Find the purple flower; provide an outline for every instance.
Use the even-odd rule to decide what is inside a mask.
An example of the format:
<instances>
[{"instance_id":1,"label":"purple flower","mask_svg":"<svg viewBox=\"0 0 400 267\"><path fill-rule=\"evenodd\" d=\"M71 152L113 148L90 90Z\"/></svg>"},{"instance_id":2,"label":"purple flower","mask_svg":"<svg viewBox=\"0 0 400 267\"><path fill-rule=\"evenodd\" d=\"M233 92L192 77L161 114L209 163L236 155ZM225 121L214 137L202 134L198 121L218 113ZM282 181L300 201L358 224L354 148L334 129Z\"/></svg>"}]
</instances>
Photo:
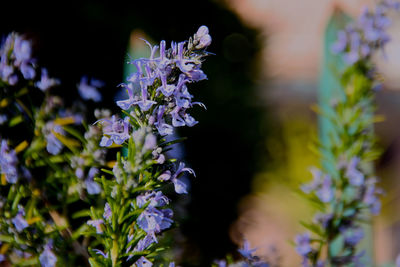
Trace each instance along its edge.
<instances>
[{"instance_id":1,"label":"purple flower","mask_svg":"<svg viewBox=\"0 0 400 267\"><path fill-rule=\"evenodd\" d=\"M333 214L325 214L320 213L316 214L316 215L314 219L317 223L321 224L323 228L327 228L327 227L329 223L332 219L333 218Z\"/></svg>"},{"instance_id":2,"label":"purple flower","mask_svg":"<svg viewBox=\"0 0 400 267\"><path fill-rule=\"evenodd\" d=\"M385 45L390 39L390 38L386 31L391 23L390 19L385 14L391 9L399 9L399 2L391 0L385 0L376 6L375 11L371 11L366 7L357 21L347 27L345 31L338 32L338 41L333 45L332 50L335 53L344 53L344 59L349 64L355 64L357 61L367 59L371 54L374 49L383 49Z\"/></svg>"},{"instance_id":3,"label":"purple flower","mask_svg":"<svg viewBox=\"0 0 400 267\"><path fill-rule=\"evenodd\" d=\"M39 259L42 267L52 267L56 266L57 258L50 248L50 246L46 246L45 250L40 254Z\"/></svg>"},{"instance_id":4,"label":"purple flower","mask_svg":"<svg viewBox=\"0 0 400 267\"><path fill-rule=\"evenodd\" d=\"M147 207L139 216L137 220L137 223L141 229L142 229L147 233L158 233L165 229L169 228L173 221L171 220L172 216L173 215L172 210L168 209L159 210L153 207Z\"/></svg>"},{"instance_id":5,"label":"purple flower","mask_svg":"<svg viewBox=\"0 0 400 267\"><path fill-rule=\"evenodd\" d=\"M50 133L45 136L47 144L46 143L46 148L49 153L53 155L56 155L60 153L63 147L62 143L59 140L51 131Z\"/></svg>"},{"instance_id":6,"label":"purple flower","mask_svg":"<svg viewBox=\"0 0 400 267\"><path fill-rule=\"evenodd\" d=\"M154 192L156 191L150 191L152 192L147 192L143 195L139 195L136 199L136 204L140 209L148 203L148 207L162 207L168 204L169 203L169 199L160 191Z\"/></svg>"},{"instance_id":7,"label":"purple flower","mask_svg":"<svg viewBox=\"0 0 400 267\"><path fill-rule=\"evenodd\" d=\"M217 267L227 267L228 266L226 261L224 260L216 260L218 261L213 262L219 266Z\"/></svg>"},{"instance_id":8,"label":"purple flower","mask_svg":"<svg viewBox=\"0 0 400 267\"><path fill-rule=\"evenodd\" d=\"M332 183L331 179L329 175L325 175L322 183L320 187L317 189L316 194L321 201L325 203L329 202L333 199L334 195L334 192L332 188Z\"/></svg>"},{"instance_id":9,"label":"purple flower","mask_svg":"<svg viewBox=\"0 0 400 267\"><path fill-rule=\"evenodd\" d=\"M15 151L10 149L9 148L6 140L2 140L1 142L0 151L0 173L5 175L6 181L9 183L15 184L17 182L18 178L18 173L17 169L18 159Z\"/></svg>"},{"instance_id":10,"label":"purple flower","mask_svg":"<svg viewBox=\"0 0 400 267\"><path fill-rule=\"evenodd\" d=\"M181 194L186 194L187 192L186 188L186 184L177 178L185 171L195 176L193 169L185 167L185 165L182 161L181 163L180 161L179 166L175 173L171 178L172 183L173 182L175 189L176 193Z\"/></svg>"},{"instance_id":11,"label":"purple flower","mask_svg":"<svg viewBox=\"0 0 400 267\"><path fill-rule=\"evenodd\" d=\"M311 168L311 172L313 176L313 180L310 184L304 185L301 188L304 192L308 194L314 191L317 196L321 201L325 203L329 202L333 199L334 195L334 192L332 188L332 181L330 176L326 174L325 176L320 170L319 170L315 168Z\"/></svg>"},{"instance_id":12,"label":"purple flower","mask_svg":"<svg viewBox=\"0 0 400 267\"><path fill-rule=\"evenodd\" d=\"M139 258L135 263L137 267L151 267L153 264L147 259L143 256Z\"/></svg>"},{"instance_id":13,"label":"purple flower","mask_svg":"<svg viewBox=\"0 0 400 267\"><path fill-rule=\"evenodd\" d=\"M101 192L101 188L99 184L92 179L94 178L88 178L90 179L86 179L85 183L87 191L90 195L99 194Z\"/></svg>"},{"instance_id":14,"label":"purple flower","mask_svg":"<svg viewBox=\"0 0 400 267\"><path fill-rule=\"evenodd\" d=\"M164 115L166 107L162 105L158 107L157 112L157 119L155 123L154 124L156 127L160 135L169 135L173 133L173 127L170 125L166 123L165 123L163 115Z\"/></svg>"},{"instance_id":15,"label":"purple flower","mask_svg":"<svg viewBox=\"0 0 400 267\"><path fill-rule=\"evenodd\" d=\"M211 44L212 39L209 33L208 27L203 25L203 26L200 27L194 37L194 41L198 43L196 46L197 49L201 49L207 47Z\"/></svg>"},{"instance_id":16,"label":"purple flower","mask_svg":"<svg viewBox=\"0 0 400 267\"><path fill-rule=\"evenodd\" d=\"M89 220L87 223L87 224L96 228L96 233L99 234L103 233L102 226L102 224L105 222L101 219L96 219L98 220Z\"/></svg>"},{"instance_id":17,"label":"purple flower","mask_svg":"<svg viewBox=\"0 0 400 267\"><path fill-rule=\"evenodd\" d=\"M168 97L172 95L174 92L176 88L176 86L175 85L167 84L167 77L165 75L161 74L160 76L161 82L162 83L160 87L156 90L162 92L164 96Z\"/></svg>"},{"instance_id":18,"label":"purple flower","mask_svg":"<svg viewBox=\"0 0 400 267\"><path fill-rule=\"evenodd\" d=\"M364 177L363 173L358 170L357 169L357 165L359 164L360 160L361 159L357 157L353 157L350 161L347 166L345 175L349 180L350 184L354 186L361 186L364 182Z\"/></svg>"},{"instance_id":19,"label":"purple flower","mask_svg":"<svg viewBox=\"0 0 400 267\"><path fill-rule=\"evenodd\" d=\"M111 208L109 204L110 203L106 203L104 209L103 218L108 221L111 221L112 213Z\"/></svg>"},{"instance_id":20,"label":"purple flower","mask_svg":"<svg viewBox=\"0 0 400 267\"><path fill-rule=\"evenodd\" d=\"M114 114L111 119L112 120L104 119L103 119L98 122L104 123L103 128L103 133L108 136L103 136L103 137L100 143L100 146L106 147L107 146L111 146L113 142L116 144L121 145L125 140L129 139L130 135L129 134L129 117L127 117L123 120L119 119L119 121Z\"/></svg>"},{"instance_id":21,"label":"purple flower","mask_svg":"<svg viewBox=\"0 0 400 267\"><path fill-rule=\"evenodd\" d=\"M131 83L127 84L129 85L122 84L121 86L125 87L127 91L129 98L125 100L121 100L116 102L117 105L124 110L125 110L129 109L133 104L134 106L137 100L134 98L133 93L133 84Z\"/></svg>"},{"instance_id":22,"label":"purple flower","mask_svg":"<svg viewBox=\"0 0 400 267\"><path fill-rule=\"evenodd\" d=\"M143 149L147 151L147 150L151 150L155 148L157 145L157 139L155 135L151 134L147 134L145 138L144 144L143 145Z\"/></svg>"},{"instance_id":23,"label":"purple flower","mask_svg":"<svg viewBox=\"0 0 400 267\"><path fill-rule=\"evenodd\" d=\"M336 54L340 53L345 51L347 44L347 35L345 31L339 31L338 34L338 38L336 42L332 45L332 52Z\"/></svg>"},{"instance_id":24,"label":"purple flower","mask_svg":"<svg viewBox=\"0 0 400 267\"><path fill-rule=\"evenodd\" d=\"M93 250L97 255L101 255L102 256L106 259L108 259L108 253L104 253L104 252L98 249L93 249Z\"/></svg>"},{"instance_id":25,"label":"purple flower","mask_svg":"<svg viewBox=\"0 0 400 267\"><path fill-rule=\"evenodd\" d=\"M11 84L9 81L10 78L14 71L14 68L6 63L4 59L3 61L3 57L0 62L0 76L3 81L7 82L7 81ZM14 85L16 83L15 81Z\"/></svg>"},{"instance_id":26,"label":"purple flower","mask_svg":"<svg viewBox=\"0 0 400 267\"><path fill-rule=\"evenodd\" d=\"M31 80L35 77L36 73L34 68L29 64L27 62L23 62L20 67L20 70L23 76L26 80Z\"/></svg>"},{"instance_id":27,"label":"purple flower","mask_svg":"<svg viewBox=\"0 0 400 267\"><path fill-rule=\"evenodd\" d=\"M21 37L20 36L16 36L14 43L14 46L13 53L15 57L15 62L13 63L17 66L19 66L22 62L30 60L32 51L31 44L31 42L27 40L25 40Z\"/></svg>"},{"instance_id":28,"label":"purple flower","mask_svg":"<svg viewBox=\"0 0 400 267\"><path fill-rule=\"evenodd\" d=\"M181 108L179 107L175 107L173 111L171 112L172 118L172 124L174 127L178 127L185 126L185 120L181 117L182 115L180 111L181 111Z\"/></svg>"},{"instance_id":29,"label":"purple flower","mask_svg":"<svg viewBox=\"0 0 400 267\"><path fill-rule=\"evenodd\" d=\"M163 181L168 181L171 177L171 172L168 170L167 170L158 177L158 180Z\"/></svg>"},{"instance_id":30,"label":"purple flower","mask_svg":"<svg viewBox=\"0 0 400 267\"><path fill-rule=\"evenodd\" d=\"M7 115L3 114L1 114L0 117L0 125L2 125L6 122L8 118L7 119Z\"/></svg>"},{"instance_id":31,"label":"purple flower","mask_svg":"<svg viewBox=\"0 0 400 267\"><path fill-rule=\"evenodd\" d=\"M48 90L50 88L55 86L59 84L59 80L53 78L49 78L47 70L43 68L41 74L41 80L35 83L35 86L41 90L44 91Z\"/></svg>"},{"instance_id":32,"label":"purple flower","mask_svg":"<svg viewBox=\"0 0 400 267\"><path fill-rule=\"evenodd\" d=\"M139 240L139 241L136 245L134 249L134 251L142 251L149 247L151 244L157 242L157 240L153 234L147 234L143 239Z\"/></svg>"},{"instance_id":33,"label":"purple flower","mask_svg":"<svg viewBox=\"0 0 400 267\"><path fill-rule=\"evenodd\" d=\"M295 240L296 246L296 250L299 255L304 256L305 256L312 251L312 249L310 243L310 237L309 233L303 233L305 234L300 234L296 236Z\"/></svg>"},{"instance_id":34,"label":"purple flower","mask_svg":"<svg viewBox=\"0 0 400 267\"><path fill-rule=\"evenodd\" d=\"M89 84L88 77L84 76L85 77L82 77L80 82L77 87L78 87L78 91L81 97L85 100L92 100L95 102L99 102L102 100L102 96L98 90L98 88L104 87L104 83L98 80L92 78Z\"/></svg>"},{"instance_id":35,"label":"purple flower","mask_svg":"<svg viewBox=\"0 0 400 267\"><path fill-rule=\"evenodd\" d=\"M364 237L364 232L362 228L356 227L352 227L348 228L345 228L342 232L343 235L345 240L345 243L352 246L356 246Z\"/></svg>"},{"instance_id":36,"label":"purple flower","mask_svg":"<svg viewBox=\"0 0 400 267\"><path fill-rule=\"evenodd\" d=\"M250 243L246 240L244 240L243 247L239 249L238 250L238 251L243 257L247 259L251 259L253 257L252 254L257 250L256 248L252 249L251 250Z\"/></svg>"},{"instance_id":37,"label":"purple flower","mask_svg":"<svg viewBox=\"0 0 400 267\"><path fill-rule=\"evenodd\" d=\"M29 225L23 216L23 212L19 211L17 215L12 219L12 223L13 223L18 233L22 231L29 226Z\"/></svg>"},{"instance_id":38,"label":"purple flower","mask_svg":"<svg viewBox=\"0 0 400 267\"><path fill-rule=\"evenodd\" d=\"M396 258L395 262L396 266L396 267L400 267L400 253Z\"/></svg>"},{"instance_id":39,"label":"purple flower","mask_svg":"<svg viewBox=\"0 0 400 267\"><path fill-rule=\"evenodd\" d=\"M134 104L138 105L140 109L144 112L149 110L152 106L154 104L156 104L156 102L147 99L147 90L144 85L142 85L141 94L141 100L134 102Z\"/></svg>"}]
</instances>

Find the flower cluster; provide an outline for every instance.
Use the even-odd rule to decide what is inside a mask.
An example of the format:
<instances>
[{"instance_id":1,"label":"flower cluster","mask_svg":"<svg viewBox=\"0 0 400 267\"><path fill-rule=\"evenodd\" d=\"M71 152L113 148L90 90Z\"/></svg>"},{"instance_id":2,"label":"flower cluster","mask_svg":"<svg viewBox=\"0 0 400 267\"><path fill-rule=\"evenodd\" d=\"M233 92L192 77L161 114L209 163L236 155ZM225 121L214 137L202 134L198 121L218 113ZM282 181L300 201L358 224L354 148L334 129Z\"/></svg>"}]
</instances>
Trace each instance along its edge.
<instances>
[{"instance_id":1,"label":"flower cluster","mask_svg":"<svg viewBox=\"0 0 400 267\"><path fill-rule=\"evenodd\" d=\"M134 264L138 266L152 266L155 261L156 252L166 249L159 242L159 236L173 224L173 212L169 207L170 199L163 193L163 189L172 184L177 194L187 193L186 184L179 178L186 172L194 175L194 171L182 162L175 164L176 159L167 159L165 152L169 150L169 145L180 141L166 141L164 137L173 133L175 127L192 126L198 122L187 112L196 104L205 106L201 103L192 101L193 97L188 90L188 84L207 79L201 68L202 59L209 54L204 50L212 43L207 27L202 26L193 37L186 42L172 43L170 48L166 49L166 42L162 40L159 46L152 46L147 42L150 48L150 57L133 60L128 63L136 65L136 71L128 77L127 82L121 85L127 91L128 99L120 100L115 103L123 110L124 118L115 115L103 117L96 123L101 126L103 137L99 143L100 147L124 147L123 155L118 154L112 170L103 169L103 173L111 175L111 179L107 179L105 175L95 174L94 181L98 182L105 195L106 202L102 209L91 209L91 219L87 222L101 247L90 249L91 255L90 262L95 265L114 266L121 264ZM174 266L173 262L168 266Z\"/></svg>"},{"instance_id":2,"label":"flower cluster","mask_svg":"<svg viewBox=\"0 0 400 267\"><path fill-rule=\"evenodd\" d=\"M340 180L332 179L329 174L324 174L319 170L313 167L312 172L314 178L311 183L303 186L302 189L305 193L315 196L314 201L319 202L322 206L327 205L325 209L328 213L317 213L314 218L313 225L317 227L319 233L326 233L337 235L338 242L341 242L341 250L346 251L354 251L359 243L364 237L364 232L359 222L368 219L366 211L368 210L373 214L378 214L380 209L380 202L378 196L382 191L376 187L376 179L373 177L366 178L364 173L358 165L360 161L358 157L354 157L345 163L341 162L337 169L344 176ZM308 258L312 258L320 252L318 249L313 248L312 243L326 242L324 239L325 234L320 234L321 239L311 240L309 232L297 236L295 240L297 253L303 257L303 266L309 266ZM347 263L352 262L360 257L349 254L351 256L332 258L331 260L337 263ZM323 260L318 260L317 266L325 266Z\"/></svg>"},{"instance_id":3,"label":"flower cluster","mask_svg":"<svg viewBox=\"0 0 400 267\"><path fill-rule=\"evenodd\" d=\"M32 57L32 46L30 41L25 39L21 36L15 33L11 33L13 34L8 35L0 49L0 79L5 83L11 85L16 85L20 78L20 74L26 80L33 80L36 74L35 67L35 61Z\"/></svg>"},{"instance_id":4,"label":"flower cluster","mask_svg":"<svg viewBox=\"0 0 400 267\"><path fill-rule=\"evenodd\" d=\"M338 32L338 40L332 47L333 53L343 53L345 60L350 66L358 61L368 59L376 49L384 49L384 46L390 41L390 37L386 29L391 25L391 21L386 14L391 9L400 10L400 6L399 2L392 0L386 0L381 2L376 6L374 12L365 7L362 14L356 22L347 26L345 30Z\"/></svg>"},{"instance_id":5,"label":"flower cluster","mask_svg":"<svg viewBox=\"0 0 400 267\"><path fill-rule=\"evenodd\" d=\"M201 69L202 58L206 53L195 53L195 51L206 48L211 42L211 38L208 32L208 28L204 26L199 28L193 39L188 42L171 43L171 48L167 49L165 41L161 41L159 46L152 46L148 43L151 53L149 58L136 59L128 63L135 65L137 71L128 77L127 82L121 85L126 89L129 99L117 101L117 105L124 110L128 110L132 107L138 107L137 112L148 117L147 120L150 125L154 125L157 129L160 135L168 135L173 133L173 127L187 126L191 127L198 122L186 111L196 104L204 106L201 102L192 102L193 96L189 93L187 85L208 78ZM108 131L104 133L111 137L102 143L105 146L110 146L112 142L119 144L128 138L129 125L127 121L124 122L113 117L112 121L106 121L109 126ZM158 57L156 54L158 50Z\"/></svg>"},{"instance_id":6,"label":"flower cluster","mask_svg":"<svg viewBox=\"0 0 400 267\"><path fill-rule=\"evenodd\" d=\"M376 139L372 130L375 90L377 82L374 76L375 69L371 61L371 57L376 50L383 48L390 38L386 32L391 20L386 16L389 9L400 9L400 2L389 0L384 0L376 6L375 13L365 9L360 18L338 34L338 40L333 46L333 52L343 54L345 60L348 64L341 77L343 92L343 97L337 99L331 109L330 114L322 113L333 127L325 134L329 136L329 141L321 145L319 149L324 156L321 169L312 168L313 181L300 188L319 209L312 223L302 223L310 231L295 237L296 251L303 259L302 266L342 266L350 264L357 266L365 266L365 251L359 249L359 244L365 235L363 227L363 223L369 220L370 214L378 214L380 210L379 195L383 192L376 186L377 182L371 164L379 154L375 147Z\"/></svg>"},{"instance_id":7,"label":"flower cluster","mask_svg":"<svg viewBox=\"0 0 400 267\"><path fill-rule=\"evenodd\" d=\"M78 216L65 212L70 209L70 205L84 206L87 197L78 190L71 190L78 185L84 184L89 194L100 193L100 186L92 180L105 163L105 152L98 145L102 135L102 131L95 126L88 126L86 134L81 134L80 126L85 126L80 106L65 107L61 97L53 95L51 88L59 84L59 80L49 76L48 71L35 65L36 60L32 56L33 51L30 41L15 33L11 33L4 41L0 48L0 164L0 233L1 237L0 248L0 262L6 262L6 265L30 265L52 267L64 260L69 263L80 262L87 253L87 245L75 239L82 235L80 228L82 224L87 227L86 220L81 219L82 215ZM79 176L87 173L84 180ZM91 80L94 84L99 85L98 81ZM79 211L87 216L87 212ZM62 258L56 257L63 254ZM80 159L84 158L83 164Z\"/></svg>"}]
</instances>

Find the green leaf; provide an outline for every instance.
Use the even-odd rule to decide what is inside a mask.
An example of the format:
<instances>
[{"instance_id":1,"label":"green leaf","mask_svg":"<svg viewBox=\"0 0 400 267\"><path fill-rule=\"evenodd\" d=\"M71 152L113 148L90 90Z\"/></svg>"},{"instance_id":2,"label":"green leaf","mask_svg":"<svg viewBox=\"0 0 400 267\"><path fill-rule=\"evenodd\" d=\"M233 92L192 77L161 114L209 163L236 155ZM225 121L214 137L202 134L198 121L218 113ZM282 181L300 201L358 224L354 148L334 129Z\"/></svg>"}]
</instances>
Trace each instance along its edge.
<instances>
[{"instance_id":1,"label":"green leaf","mask_svg":"<svg viewBox=\"0 0 400 267\"><path fill-rule=\"evenodd\" d=\"M13 237L4 235L0 235L0 241L7 243L11 243L15 240L14 239Z\"/></svg>"},{"instance_id":2,"label":"green leaf","mask_svg":"<svg viewBox=\"0 0 400 267\"><path fill-rule=\"evenodd\" d=\"M75 240L79 238L80 236L85 235L86 231L87 233L89 229L89 226L85 223L83 224L74 232L73 232L72 236L71 236L73 240Z\"/></svg>"},{"instance_id":3,"label":"green leaf","mask_svg":"<svg viewBox=\"0 0 400 267\"><path fill-rule=\"evenodd\" d=\"M91 213L90 210L86 209L85 210L81 210L77 212L75 212L72 216L73 219L84 217L90 217Z\"/></svg>"},{"instance_id":4,"label":"green leaf","mask_svg":"<svg viewBox=\"0 0 400 267\"><path fill-rule=\"evenodd\" d=\"M9 125L9 127L13 127L17 125L22 122L24 121L22 120L24 120L22 115L21 115L14 117L10 120Z\"/></svg>"},{"instance_id":5,"label":"green leaf","mask_svg":"<svg viewBox=\"0 0 400 267\"><path fill-rule=\"evenodd\" d=\"M344 238L343 236L339 234L331 243L330 241L329 248L329 253L331 257L334 257L339 256L344 247Z\"/></svg>"}]
</instances>

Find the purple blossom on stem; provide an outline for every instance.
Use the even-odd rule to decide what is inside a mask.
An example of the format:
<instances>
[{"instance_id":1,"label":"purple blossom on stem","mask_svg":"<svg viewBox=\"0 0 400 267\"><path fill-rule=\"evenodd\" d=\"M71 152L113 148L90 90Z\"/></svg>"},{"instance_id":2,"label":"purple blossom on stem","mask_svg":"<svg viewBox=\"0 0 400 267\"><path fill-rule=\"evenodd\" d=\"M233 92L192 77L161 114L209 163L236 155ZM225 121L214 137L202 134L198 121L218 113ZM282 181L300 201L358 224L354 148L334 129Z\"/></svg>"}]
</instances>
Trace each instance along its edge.
<instances>
[{"instance_id":1,"label":"purple blossom on stem","mask_svg":"<svg viewBox=\"0 0 400 267\"><path fill-rule=\"evenodd\" d=\"M97 255L101 255L102 256L106 259L108 259L108 253L104 253L104 252L98 249L93 249L93 250Z\"/></svg>"},{"instance_id":2,"label":"purple blossom on stem","mask_svg":"<svg viewBox=\"0 0 400 267\"><path fill-rule=\"evenodd\" d=\"M60 140L56 137L55 133L59 134L64 135L64 131L61 126L57 125L54 124L53 121L49 121L51 122L47 122L43 129L43 132L45 136L46 142L46 148L49 153L53 155L56 155L60 153L63 147L63 145Z\"/></svg>"},{"instance_id":3,"label":"purple blossom on stem","mask_svg":"<svg viewBox=\"0 0 400 267\"><path fill-rule=\"evenodd\" d=\"M173 182L176 193L181 194L185 194L187 193L186 184L177 178L184 172L188 172L193 175L195 176L193 169L185 167L185 165L182 161L181 163L180 161L179 166L175 173L171 178L172 183Z\"/></svg>"},{"instance_id":4,"label":"purple blossom on stem","mask_svg":"<svg viewBox=\"0 0 400 267\"><path fill-rule=\"evenodd\" d=\"M123 120L119 119L118 120L114 114L111 119L112 120L107 119L103 119L99 121L103 124L103 131L104 135L100 143L100 146L107 147L107 146L111 146L113 142L118 145L121 145L125 140L129 139L130 135L129 134L129 118L127 117Z\"/></svg>"},{"instance_id":5,"label":"purple blossom on stem","mask_svg":"<svg viewBox=\"0 0 400 267\"><path fill-rule=\"evenodd\" d=\"M254 256L251 255L257 250L256 248L252 249L251 250L250 243L247 241L249 240L244 240L242 248L238 249L238 252L245 258L250 259Z\"/></svg>"},{"instance_id":6,"label":"purple blossom on stem","mask_svg":"<svg viewBox=\"0 0 400 267\"><path fill-rule=\"evenodd\" d=\"M31 55L32 51L31 42L22 38L21 36L16 36L14 43L14 46L13 53L15 57L15 63L14 61L15 66L19 66L22 62L27 61L31 59Z\"/></svg>"},{"instance_id":7,"label":"purple blossom on stem","mask_svg":"<svg viewBox=\"0 0 400 267\"><path fill-rule=\"evenodd\" d=\"M139 241L136 246L135 245L134 251L142 251L149 247L152 243L156 243L157 241L157 239L155 239L154 235L150 234L147 234L143 239L139 240Z\"/></svg>"},{"instance_id":8,"label":"purple blossom on stem","mask_svg":"<svg viewBox=\"0 0 400 267\"><path fill-rule=\"evenodd\" d=\"M357 157L353 157L350 161L347 166L345 175L349 180L350 184L354 186L361 186L364 182L364 174L357 169L357 165L359 164L360 160L361 159Z\"/></svg>"},{"instance_id":9,"label":"purple blossom on stem","mask_svg":"<svg viewBox=\"0 0 400 267\"><path fill-rule=\"evenodd\" d=\"M173 214L172 210L168 209L165 209L159 210L153 207L147 207L139 216L137 220L137 223L141 229L142 229L147 233L149 234L158 233L165 229L169 228L173 221L171 219Z\"/></svg>"},{"instance_id":10,"label":"purple blossom on stem","mask_svg":"<svg viewBox=\"0 0 400 267\"><path fill-rule=\"evenodd\" d=\"M299 255L304 256L308 256L306 255L312 251L312 249L310 243L310 234L308 233L303 233L305 234L300 234L296 236L295 240L296 246L296 250Z\"/></svg>"},{"instance_id":11,"label":"purple blossom on stem","mask_svg":"<svg viewBox=\"0 0 400 267\"><path fill-rule=\"evenodd\" d=\"M48 72L47 69L43 68L41 72L41 78L39 82L38 80L35 84L36 87L43 91L47 91L50 88L55 86L59 84L59 80L57 79L51 78L48 76Z\"/></svg>"},{"instance_id":12,"label":"purple blossom on stem","mask_svg":"<svg viewBox=\"0 0 400 267\"><path fill-rule=\"evenodd\" d=\"M150 267L154 265L147 259L143 256L139 258L135 263L137 267Z\"/></svg>"},{"instance_id":13,"label":"purple blossom on stem","mask_svg":"<svg viewBox=\"0 0 400 267\"><path fill-rule=\"evenodd\" d=\"M387 28L391 25L391 21L385 14L391 9L399 10L400 3L398 1L387 0L379 2L374 11L372 11L365 7L361 15L357 21L347 27L345 31L338 31L338 40L332 47L332 51L335 53L344 53L345 62L351 65L356 63L357 61L365 59L371 56L371 52L376 48L380 48L383 50L385 45L389 42L390 38L387 32Z\"/></svg>"},{"instance_id":14,"label":"purple blossom on stem","mask_svg":"<svg viewBox=\"0 0 400 267\"><path fill-rule=\"evenodd\" d=\"M23 62L20 67L20 70L25 80L30 80L34 79L35 75L36 75L36 71L35 70L32 66L32 65L27 62Z\"/></svg>"},{"instance_id":15,"label":"purple blossom on stem","mask_svg":"<svg viewBox=\"0 0 400 267\"><path fill-rule=\"evenodd\" d=\"M99 234L103 233L102 226L104 222L102 219L98 219L96 220L89 220L87 223L87 224L96 228L96 233Z\"/></svg>"},{"instance_id":16,"label":"purple blossom on stem","mask_svg":"<svg viewBox=\"0 0 400 267\"><path fill-rule=\"evenodd\" d=\"M39 259L41 266L46 267L52 267L56 266L57 259L56 255L52 252L50 245L46 245L46 246L43 252L40 254Z\"/></svg>"},{"instance_id":17,"label":"purple blossom on stem","mask_svg":"<svg viewBox=\"0 0 400 267\"><path fill-rule=\"evenodd\" d=\"M90 79L90 83L88 77L84 76L83 78L82 76L80 83L77 85L78 91L81 97L85 100L92 100L95 102L99 102L102 100L102 96L98 89L104 86L104 83L98 80L94 79Z\"/></svg>"},{"instance_id":18,"label":"purple blossom on stem","mask_svg":"<svg viewBox=\"0 0 400 267\"><path fill-rule=\"evenodd\" d=\"M350 245L352 246L356 246L364 237L364 232L362 228L356 227L348 227L350 228L345 228L342 232L343 235L345 240L345 243Z\"/></svg>"},{"instance_id":19,"label":"purple blossom on stem","mask_svg":"<svg viewBox=\"0 0 400 267\"><path fill-rule=\"evenodd\" d=\"M15 184L17 182L18 178L18 173L17 169L18 159L15 151L9 148L6 140L2 140L1 142L0 151L0 173L5 175L6 181L9 183Z\"/></svg>"},{"instance_id":20,"label":"purple blossom on stem","mask_svg":"<svg viewBox=\"0 0 400 267\"><path fill-rule=\"evenodd\" d=\"M112 213L112 211L110 206L108 202L105 205L104 209L103 218L108 221L111 221Z\"/></svg>"},{"instance_id":21,"label":"purple blossom on stem","mask_svg":"<svg viewBox=\"0 0 400 267\"><path fill-rule=\"evenodd\" d=\"M165 122L163 115L164 115L166 107L162 105L158 107L157 112L157 120L154 124L156 127L160 135L169 135L173 133L173 127Z\"/></svg>"},{"instance_id":22,"label":"purple blossom on stem","mask_svg":"<svg viewBox=\"0 0 400 267\"><path fill-rule=\"evenodd\" d=\"M152 192L147 192L143 195L139 195L136 199L136 204L140 209L144 206L148 203L149 203L147 207L162 207L168 204L169 203L169 199L160 191L154 192L156 191L150 191Z\"/></svg>"},{"instance_id":23,"label":"purple blossom on stem","mask_svg":"<svg viewBox=\"0 0 400 267\"><path fill-rule=\"evenodd\" d=\"M121 86L125 87L129 97L128 99L124 100L117 101L116 103L120 108L124 110L128 110L132 105L135 105L136 101L137 101L134 96L133 93L133 84L131 83L127 84L122 84Z\"/></svg>"},{"instance_id":24,"label":"purple blossom on stem","mask_svg":"<svg viewBox=\"0 0 400 267\"><path fill-rule=\"evenodd\" d=\"M12 219L12 223L13 223L17 231L17 232L21 232L26 228L29 226L29 225L25 219L23 215L24 215L24 211L22 209L22 211L20 210L16 216Z\"/></svg>"},{"instance_id":25,"label":"purple blossom on stem","mask_svg":"<svg viewBox=\"0 0 400 267\"><path fill-rule=\"evenodd\" d=\"M304 185L301 188L304 192L308 194L314 191L317 196L321 201L325 203L329 202L333 199L334 195L334 192L332 188L332 181L330 176L326 174L325 176L319 169L313 168L312 167L311 172L313 176L313 180L310 184Z\"/></svg>"},{"instance_id":26,"label":"purple blossom on stem","mask_svg":"<svg viewBox=\"0 0 400 267\"><path fill-rule=\"evenodd\" d=\"M87 177L85 181L86 188L88 193L92 195L94 194L98 194L101 192L101 188L99 184L96 182L94 180L95 175L98 174L99 170L97 168L93 167L89 169L89 172Z\"/></svg>"}]
</instances>

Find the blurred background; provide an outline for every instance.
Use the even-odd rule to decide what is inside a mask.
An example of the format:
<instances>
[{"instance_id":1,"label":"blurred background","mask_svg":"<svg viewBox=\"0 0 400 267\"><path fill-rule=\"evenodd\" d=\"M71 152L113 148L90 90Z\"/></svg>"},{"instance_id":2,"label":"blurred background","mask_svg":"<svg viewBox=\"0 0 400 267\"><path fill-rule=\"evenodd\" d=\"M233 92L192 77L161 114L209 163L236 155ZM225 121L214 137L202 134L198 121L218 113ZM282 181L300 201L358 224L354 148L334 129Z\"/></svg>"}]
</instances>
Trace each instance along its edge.
<instances>
[{"instance_id":1,"label":"blurred background","mask_svg":"<svg viewBox=\"0 0 400 267\"><path fill-rule=\"evenodd\" d=\"M233 253L246 237L253 247L258 247L258 254L284 266L299 266L300 258L296 255L290 242L297 233L303 230L298 221L310 217L313 212L296 193L299 184L312 178L307 169L319 162L308 146L318 135L317 117L309 107L316 102L323 55L323 41L327 25L335 9L356 17L364 4L371 5L373 1L265 0L142 1L96 1L82 0L76 3L69 1L10 1L3 3L0 19L0 34L4 36L11 31L23 33L34 40L35 55L39 65L47 67L51 75L60 79L63 84L59 91L68 102L77 96L76 85L83 74L103 80L107 85L103 93L104 99L114 99L118 92L117 85L124 81L130 69L125 65L129 57L148 56L147 47L138 39L143 37L152 42L185 40L202 25L207 25L213 38L210 49L215 55L208 58L203 67L209 80L191 86L190 90L197 100L207 104L207 111L197 109L193 116L201 122L193 128L180 130L178 135L190 137L179 149L180 156L196 171L197 178L191 180L191 193L174 201L179 201L180 230L173 247L183 266L208 266L213 259L222 258L228 253ZM400 16L396 16L391 32L393 39L387 49L387 60L381 56L375 59L386 80L385 88L377 94L378 112L386 117L386 121L377 125L376 130L385 153L376 166L386 192L383 201L383 213L373 220L375 260L380 264L392 261L400 251L400 214L398 210L400 199L400 138L400 92ZM117 110L113 101L104 101L104 107Z\"/></svg>"}]
</instances>

